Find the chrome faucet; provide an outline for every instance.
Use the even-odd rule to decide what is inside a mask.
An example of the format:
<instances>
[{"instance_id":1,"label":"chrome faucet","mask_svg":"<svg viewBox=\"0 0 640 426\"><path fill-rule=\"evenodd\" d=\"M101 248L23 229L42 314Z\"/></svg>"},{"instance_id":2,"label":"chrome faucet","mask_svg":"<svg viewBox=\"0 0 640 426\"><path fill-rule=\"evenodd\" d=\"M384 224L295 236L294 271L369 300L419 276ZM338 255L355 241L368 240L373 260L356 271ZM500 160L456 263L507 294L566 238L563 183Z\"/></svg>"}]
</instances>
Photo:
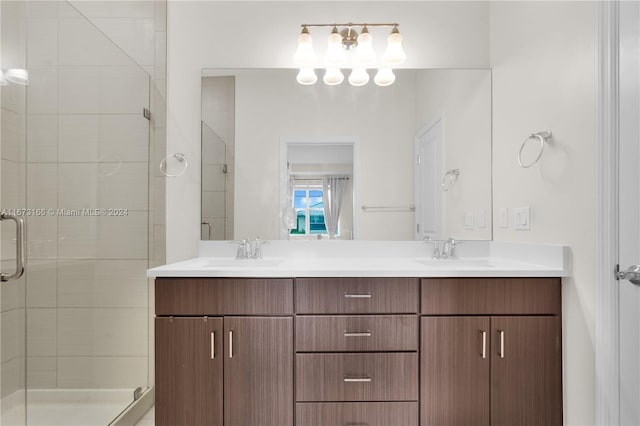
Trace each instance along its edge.
<instances>
[{"instance_id":1,"label":"chrome faucet","mask_svg":"<svg viewBox=\"0 0 640 426\"><path fill-rule=\"evenodd\" d=\"M254 241L250 240L246 238L238 241L230 241L234 243L238 245L236 256L236 260L253 259L263 259L262 249L262 245L269 242L257 237Z\"/></svg>"},{"instance_id":2,"label":"chrome faucet","mask_svg":"<svg viewBox=\"0 0 640 426\"><path fill-rule=\"evenodd\" d=\"M450 258L455 256L455 247L458 242L453 238L449 238L446 240L434 240L427 236L423 240L428 243L433 243L432 259L443 259Z\"/></svg>"}]
</instances>

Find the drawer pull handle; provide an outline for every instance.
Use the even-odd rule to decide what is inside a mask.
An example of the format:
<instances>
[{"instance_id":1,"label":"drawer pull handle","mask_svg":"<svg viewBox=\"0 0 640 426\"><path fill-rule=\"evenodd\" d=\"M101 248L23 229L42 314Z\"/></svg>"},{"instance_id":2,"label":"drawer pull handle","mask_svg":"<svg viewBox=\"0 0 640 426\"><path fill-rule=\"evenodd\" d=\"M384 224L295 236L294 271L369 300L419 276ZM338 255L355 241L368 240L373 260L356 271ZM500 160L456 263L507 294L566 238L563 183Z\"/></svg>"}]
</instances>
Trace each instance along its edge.
<instances>
[{"instance_id":1,"label":"drawer pull handle","mask_svg":"<svg viewBox=\"0 0 640 426\"><path fill-rule=\"evenodd\" d=\"M357 294L349 293L345 293L344 296L344 298L358 299L371 299L372 297L373 296L369 293Z\"/></svg>"},{"instance_id":2,"label":"drawer pull handle","mask_svg":"<svg viewBox=\"0 0 640 426\"><path fill-rule=\"evenodd\" d=\"M370 331L362 332L350 332L346 331L343 333L344 337L371 337L372 333Z\"/></svg>"},{"instance_id":3,"label":"drawer pull handle","mask_svg":"<svg viewBox=\"0 0 640 426\"><path fill-rule=\"evenodd\" d=\"M351 422L349 423L345 423L344 426L370 426L370 424L368 423L357 423Z\"/></svg>"},{"instance_id":4,"label":"drawer pull handle","mask_svg":"<svg viewBox=\"0 0 640 426\"><path fill-rule=\"evenodd\" d=\"M215 359L216 358L215 339L215 332L211 332L211 359Z\"/></svg>"},{"instance_id":5,"label":"drawer pull handle","mask_svg":"<svg viewBox=\"0 0 640 426\"><path fill-rule=\"evenodd\" d=\"M504 331L500 330L498 330L498 334L500 339L499 348L499 356L500 358L504 358Z\"/></svg>"},{"instance_id":6,"label":"drawer pull handle","mask_svg":"<svg viewBox=\"0 0 640 426\"><path fill-rule=\"evenodd\" d=\"M344 379L343 379L345 383L361 383L370 382L373 380L369 377L344 377Z\"/></svg>"},{"instance_id":7,"label":"drawer pull handle","mask_svg":"<svg viewBox=\"0 0 640 426\"><path fill-rule=\"evenodd\" d=\"M229 358L233 358L233 331L229 331Z\"/></svg>"},{"instance_id":8,"label":"drawer pull handle","mask_svg":"<svg viewBox=\"0 0 640 426\"><path fill-rule=\"evenodd\" d=\"M486 331L481 331L481 357L484 359L486 359L486 345L487 341L486 339L487 335Z\"/></svg>"}]
</instances>

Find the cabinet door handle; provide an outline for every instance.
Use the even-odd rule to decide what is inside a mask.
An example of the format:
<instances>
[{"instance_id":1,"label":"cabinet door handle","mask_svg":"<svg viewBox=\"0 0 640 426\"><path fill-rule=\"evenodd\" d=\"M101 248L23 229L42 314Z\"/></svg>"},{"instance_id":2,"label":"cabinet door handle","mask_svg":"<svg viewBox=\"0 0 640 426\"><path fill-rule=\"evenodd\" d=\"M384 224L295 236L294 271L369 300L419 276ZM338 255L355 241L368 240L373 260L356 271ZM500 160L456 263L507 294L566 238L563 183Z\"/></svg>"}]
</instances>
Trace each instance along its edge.
<instances>
[{"instance_id":1,"label":"cabinet door handle","mask_svg":"<svg viewBox=\"0 0 640 426\"><path fill-rule=\"evenodd\" d=\"M348 422L350 423L345 423L344 426L370 426L370 424L368 423L360 423Z\"/></svg>"},{"instance_id":2,"label":"cabinet door handle","mask_svg":"<svg viewBox=\"0 0 640 426\"><path fill-rule=\"evenodd\" d=\"M359 383L370 382L373 380L369 377L344 377L343 381L346 383Z\"/></svg>"},{"instance_id":3,"label":"cabinet door handle","mask_svg":"<svg viewBox=\"0 0 640 426\"><path fill-rule=\"evenodd\" d=\"M362 332L352 332L344 331L344 334L343 332L344 337L371 337L372 333L370 331Z\"/></svg>"},{"instance_id":4,"label":"cabinet door handle","mask_svg":"<svg viewBox=\"0 0 640 426\"><path fill-rule=\"evenodd\" d=\"M484 360L486 357L486 339L487 335L486 331L481 331L481 356Z\"/></svg>"},{"instance_id":5,"label":"cabinet door handle","mask_svg":"<svg viewBox=\"0 0 640 426\"><path fill-rule=\"evenodd\" d=\"M229 331L229 358L233 358L233 331Z\"/></svg>"},{"instance_id":6,"label":"cabinet door handle","mask_svg":"<svg viewBox=\"0 0 640 426\"><path fill-rule=\"evenodd\" d=\"M344 296L344 298L360 299L371 299L372 297L373 296L369 293L363 293L359 294L355 293L345 293Z\"/></svg>"},{"instance_id":7,"label":"cabinet door handle","mask_svg":"<svg viewBox=\"0 0 640 426\"><path fill-rule=\"evenodd\" d=\"M504 331L500 330L498 330L498 334L500 339L499 346L499 352L498 354L500 358L504 358Z\"/></svg>"},{"instance_id":8,"label":"cabinet door handle","mask_svg":"<svg viewBox=\"0 0 640 426\"><path fill-rule=\"evenodd\" d=\"M211 359L215 359L216 355L215 342L215 332L211 332Z\"/></svg>"}]
</instances>

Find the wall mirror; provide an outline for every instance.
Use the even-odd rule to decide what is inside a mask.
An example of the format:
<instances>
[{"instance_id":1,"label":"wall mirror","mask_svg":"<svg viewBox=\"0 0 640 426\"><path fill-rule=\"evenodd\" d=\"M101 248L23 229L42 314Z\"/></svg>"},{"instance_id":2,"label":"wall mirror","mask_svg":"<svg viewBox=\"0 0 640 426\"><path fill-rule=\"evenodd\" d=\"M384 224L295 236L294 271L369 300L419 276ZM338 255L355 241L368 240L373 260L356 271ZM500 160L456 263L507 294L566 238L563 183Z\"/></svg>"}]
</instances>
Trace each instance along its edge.
<instances>
[{"instance_id":1,"label":"wall mirror","mask_svg":"<svg viewBox=\"0 0 640 426\"><path fill-rule=\"evenodd\" d=\"M204 69L202 77L202 239L231 239L260 237L266 239L329 238L326 203L332 203L330 179L341 178L334 193L341 192L341 207L334 238L372 240L405 240L454 237L465 240L490 240L492 236L491 185L491 69L398 69L394 85L382 88L372 83L362 87L352 87L346 82L338 86L326 86L321 81L311 86L299 85L294 69Z\"/></svg>"}]
</instances>

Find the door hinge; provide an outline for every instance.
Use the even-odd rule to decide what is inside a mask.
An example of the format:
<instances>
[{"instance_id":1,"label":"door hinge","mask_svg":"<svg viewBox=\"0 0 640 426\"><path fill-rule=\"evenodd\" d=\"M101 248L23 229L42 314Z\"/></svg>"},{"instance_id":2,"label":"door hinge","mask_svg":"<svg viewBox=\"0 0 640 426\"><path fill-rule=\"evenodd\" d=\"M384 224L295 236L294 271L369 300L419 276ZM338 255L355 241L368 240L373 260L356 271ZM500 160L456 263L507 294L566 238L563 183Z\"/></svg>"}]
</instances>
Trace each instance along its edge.
<instances>
[{"instance_id":1,"label":"door hinge","mask_svg":"<svg viewBox=\"0 0 640 426\"><path fill-rule=\"evenodd\" d=\"M141 387L139 387L134 390L134 396L133 394L134 401L136 401L141 397L143 392Z\"/></svg>"},{"instance_id":2,"label":"door hinge","mask_svg":"<svg viewBox=\"0 0 640 426\"><path fill-rule=\"evenodd\" d=\"M147 120L151 120L151 111L147 108L143 108L143 115Z\"/></svg>"},{"instance_id":3,"label":"door hinge","mask_svg":"<svg viewBox=\"0 0 640 426\"><path fill-rule=\"evenodd\" d=\"M614 270L615 279L619 281L621 277L620 276L620 265L618 264L616 264Z\"/></svg>"}]
</instances>

